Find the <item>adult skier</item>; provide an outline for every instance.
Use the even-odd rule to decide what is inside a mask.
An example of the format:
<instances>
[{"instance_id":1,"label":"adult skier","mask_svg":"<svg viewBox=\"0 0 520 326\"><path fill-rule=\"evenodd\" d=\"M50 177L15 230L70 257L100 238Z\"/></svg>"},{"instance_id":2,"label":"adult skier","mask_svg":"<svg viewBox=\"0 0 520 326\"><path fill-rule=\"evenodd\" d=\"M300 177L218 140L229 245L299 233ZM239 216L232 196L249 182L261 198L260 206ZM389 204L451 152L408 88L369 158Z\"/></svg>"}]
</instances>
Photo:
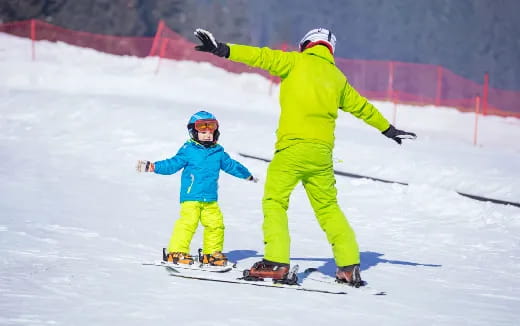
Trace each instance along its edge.
<instances>
[{"instance_id":1,"label":"adult skier","mask_svg":"<svg viewBox=\"0 0 520 326\"><path fill-rule=\"evenodd\" d=\"M415 138L416 134L397 129L388 122L379 111L352 87L345 76L335 65L334 56L336 38L332 32L324 28L317 28L308 32L299 43L300 52L287 52L244 45L220 43L209 31L197 28L194 33L201 43L195 49L266 70L273 75L281 77L279 100L281 108L274 156L268 168L262 204L264 217L263 227L265 248L263 260L254 264L249 271L249 276L283 280L289 271L290 255L290 239L287 212L290 195L297 183L301 181L305 189L317 219L331 246L337 267L336 280L358 287L364 284L360 275L360 255L354 232L338 204L332 158L335 123L339 109L350 113L374 127L399 144L406 138Z\"/></svg>"}]
</instances>

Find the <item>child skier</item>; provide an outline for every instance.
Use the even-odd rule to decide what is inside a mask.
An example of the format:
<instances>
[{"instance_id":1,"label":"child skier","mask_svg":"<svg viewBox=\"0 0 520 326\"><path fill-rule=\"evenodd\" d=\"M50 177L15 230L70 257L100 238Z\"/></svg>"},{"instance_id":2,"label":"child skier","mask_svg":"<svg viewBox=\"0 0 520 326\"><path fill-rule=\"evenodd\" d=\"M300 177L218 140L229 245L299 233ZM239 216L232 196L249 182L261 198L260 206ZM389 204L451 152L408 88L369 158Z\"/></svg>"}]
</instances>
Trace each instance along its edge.
<instances>
[{"instance_id":1,"label":"child skier","mask_svg":"<svg viewBox=\"0 0 520 326\"><path fill-rule=\"evenodd\" d=\"M223 216L217 202L218 196L217 192L219 173L221 169L234 176L250 181L257 182L248 169L238 162L232 159L217 142L220 134L218 121L213 114L205 111L199 111L190 118L187 126L190 138L171 159L154 162L139 160L137 166L137 172L153 172L157 174L170 175L182 169L180 200L181 204L180 215L174 226L167 250L162 256L165 261L183 264L192 264L194 260L190 253L190 244L199 222L204 226L202 263L218 266L225 266L228 258L223 254L224 230Z\"/></svg>"}]
</instances>

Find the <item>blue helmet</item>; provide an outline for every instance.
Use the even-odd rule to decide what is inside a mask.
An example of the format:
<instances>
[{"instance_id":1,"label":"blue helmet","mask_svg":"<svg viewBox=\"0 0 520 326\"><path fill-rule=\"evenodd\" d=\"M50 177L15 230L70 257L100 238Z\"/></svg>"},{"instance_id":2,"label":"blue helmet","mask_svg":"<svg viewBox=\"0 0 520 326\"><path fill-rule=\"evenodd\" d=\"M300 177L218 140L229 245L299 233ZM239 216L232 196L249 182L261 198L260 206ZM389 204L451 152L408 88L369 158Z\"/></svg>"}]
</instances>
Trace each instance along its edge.
<instances>
[{"instance_id":1,"label":"blue helmet","mask_svg":"<svg viewBox=\"0 0 520 326\"><path fill-rule=\"evenodd\" d=\"M201 144L206 147L208 147L216 144L218 140L220 133L218 127L218 121L215 116L211 113L206 111L199 111L191 116L188 122L187 126L191 139ZM208 131L209 130L213 131L213 141L200 141L198 138L198 132L196 128L196 121L202 122L203 126L209 127Z\"/></svg>"},{"instance_id":2,"label":"blue helmet","mask_svg":"<svg viewBox=\"0 0 520 326\"><path fill-rule=\"evenodd\" d=\"M206 111L198 111L197 113L193 114L190 118L188 122L188 124L193 124L198 120L207 120L205 119L212 120L217 120L215 116L211 113Z\"/></svg>"}]
</instances>

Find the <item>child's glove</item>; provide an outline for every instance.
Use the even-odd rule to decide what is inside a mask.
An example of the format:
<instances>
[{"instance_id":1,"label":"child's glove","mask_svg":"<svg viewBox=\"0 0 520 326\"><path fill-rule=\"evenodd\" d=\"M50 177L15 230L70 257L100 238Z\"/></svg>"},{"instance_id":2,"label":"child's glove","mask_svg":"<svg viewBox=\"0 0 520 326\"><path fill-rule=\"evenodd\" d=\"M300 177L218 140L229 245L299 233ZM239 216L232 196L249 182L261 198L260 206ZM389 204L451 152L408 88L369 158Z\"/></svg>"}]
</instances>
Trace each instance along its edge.
<instances>
[{"instance_id":1,"label":"child's glove","mask_svg":"<svg viewBox=\"0 0 520 326\"><path fill-rule=\"evenodd\" d=\"M402 144L402 139L416 139L416 134L412 132L408 132L397 129L392 125L390 125L390 127L382 133L387 137L392 139L398 143L398 144Z\"/></svg>"},{"instance_id":2,"label":"child's glove","mask_svg":"<svg viewBox=\"0 0 520 326\"><path fill-rule=\"evenodd\" d=\"M252 182L256 183L258 182L258 178L256 178L252 175L247 178L248 181L252 181Z\"/></svg>"},{"instance_id":3,"label":"child's glove","mask_svg":"<svg viewBox=\"0 0 520 326\"><path fill-rule=\"evenodd\" d=\"M138 159L136 168L137 172L154 172L154 163L153 163L149 161L141 160L139 160Z\"/></svg>"},{"instance_id":4,"label":"child's glove","mask_svg":"<svg viewBox=\"0 0 520 326\"><path fill-rule=\"evenodd\" d=\"M227 44L216 41L214 37L211 32L197 28L194 33L197 38L201 41L202 45L195 46L195 50L205 52L209 52L220 57L228 58L230 53L230 49Z\"/></svg>"}]
</instances>

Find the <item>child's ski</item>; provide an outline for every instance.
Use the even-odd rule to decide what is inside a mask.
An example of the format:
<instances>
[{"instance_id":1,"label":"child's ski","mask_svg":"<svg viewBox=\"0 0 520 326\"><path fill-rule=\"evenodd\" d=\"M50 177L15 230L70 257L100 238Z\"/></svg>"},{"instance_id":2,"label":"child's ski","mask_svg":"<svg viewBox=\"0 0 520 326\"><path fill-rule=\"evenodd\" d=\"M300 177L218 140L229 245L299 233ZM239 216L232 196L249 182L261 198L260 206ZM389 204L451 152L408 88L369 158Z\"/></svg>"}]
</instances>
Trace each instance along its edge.
<instances>
[{"instance_id":1,"label":"child's ski","mask_svg":"<svg viewBox=\"0 0 520 326\"><path fill-rule=\"evenodd\" d=\"M154 262L146 262L141 265L156 266L170 267L176 269L195 270L206 271L210 272L223 273L233 270L234 265L221 266L214 266L195 262L195 263L191 265L185 264L177 264L169 262L161 261L156 261Z\"/></svg>"}]
</instances>

